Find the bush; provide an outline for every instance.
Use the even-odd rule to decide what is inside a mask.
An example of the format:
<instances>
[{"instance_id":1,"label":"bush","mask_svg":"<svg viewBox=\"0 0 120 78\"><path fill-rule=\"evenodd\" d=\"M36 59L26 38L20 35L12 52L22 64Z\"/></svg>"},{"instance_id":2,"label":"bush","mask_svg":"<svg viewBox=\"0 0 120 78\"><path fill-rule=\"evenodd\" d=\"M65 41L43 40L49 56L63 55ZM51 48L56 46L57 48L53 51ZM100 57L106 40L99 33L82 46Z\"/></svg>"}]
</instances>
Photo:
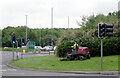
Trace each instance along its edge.
<instances>
[{"instance_id":1,"label":"bush","mask_svg":"<svg viewBox=\"0 0 120 78\"><path fill-rule=\"evenodd\" d=\"M120 38L114 37L110 38L103 39L103 55L105 56L112 55L116 55L120 54ZM90 55L93 56L100 56L101 54L101 49L100 38L95 39L95 40L87 38L87 39L82 38L82 42L83 42L82 46L84 47L88 47L90 51ZM71 50L71 46L73 45L70 41L66 41L66 42L59 45L58 46L56 52L57 50L57 56L60 57L65 57L67 52L69 52Z\"/></svg>"},{"instance_id":2,"label":"bush","mask_svg":"<svg viewBox=\"0 0 120 78\"><path fill-rule=\"evenodd\" d=\"M70 41L66 41L66 42L59 45L58 46L56 50L57 51L56 55L59 57L65 57L67 52L70 52L71 50L71 46L74 44Z\"/></svg>"},{"instance_id":3,"label":"bush","mask_svg":"<svg viewBox=\"0 0 120 78\"><path fill-rule=\"evenodd\" d=\"M113 38L109 38L103 39L103 54L104 56L113 55L119 54L120 50L120 44L119 46L120 42L120 39L115 37L111 37ZM83 42L83 46L87 46L89 48L91 56L100 56L101 54L101 47L100 38L99 38L95 40L86 39L86 42Z\"/></svg>"}]
</instances>

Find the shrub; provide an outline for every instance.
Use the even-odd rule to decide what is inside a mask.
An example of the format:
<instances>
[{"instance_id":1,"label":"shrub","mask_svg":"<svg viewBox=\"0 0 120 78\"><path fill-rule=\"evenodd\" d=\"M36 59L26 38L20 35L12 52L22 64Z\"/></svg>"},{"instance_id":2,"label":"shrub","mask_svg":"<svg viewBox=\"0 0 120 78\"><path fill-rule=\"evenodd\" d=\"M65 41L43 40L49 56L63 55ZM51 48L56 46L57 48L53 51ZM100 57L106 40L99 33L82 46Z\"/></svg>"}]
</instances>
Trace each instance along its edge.
<instances>
[{"instance_id":1,"label":"shrub","mask_svg":"<svg viewBox=\"0 0 120 78\"><path fill-rule=\"evenodd\" d=\"M71 50L71 46L74 44L70 41L66 41L65 43L62 43L59 45L58 46L56 49L56 53L57 51L56 55L59 57L65 57L67 52L70 52Z\"/></svg>"},{"instance_id":2,"label":"shrub","mask_svg":"<svg viewBox=\"0 0 120 78\"><path fill-rule=\"evenodd\" d=\"M107 38L103 39L103 55L106 56L111 55L115 55L120 54L120 38L114 37L110 38ZM95 39L91 39L87 38L87 39L82 38L82 42L83 42L82 46L84 47L88 47L90 51L90 55L93 56L100 56L101 54L101 49L100 38L98 38L94 40ZM67 52L69 52L71 50L71 46L74 45L69 41L65 41L67 42L62 43L59 45L58 46L56 52L57 50L57 56L60 57L65 57Z\"/></svg>"}]
</instances>

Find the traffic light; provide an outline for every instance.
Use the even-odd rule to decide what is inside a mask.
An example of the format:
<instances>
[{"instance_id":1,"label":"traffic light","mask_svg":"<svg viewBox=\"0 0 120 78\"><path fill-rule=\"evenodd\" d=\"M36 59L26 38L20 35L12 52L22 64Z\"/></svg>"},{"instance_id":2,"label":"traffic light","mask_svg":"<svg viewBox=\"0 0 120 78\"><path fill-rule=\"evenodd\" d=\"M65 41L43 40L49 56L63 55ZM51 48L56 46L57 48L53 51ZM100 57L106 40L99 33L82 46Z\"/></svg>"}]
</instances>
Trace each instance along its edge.
<instances>
[{"instance_id":1,"label":"traffic light","mask_svg":"<svg viewBox=\"0 0 120 78\"><path fill-rule=\"evenodd\" d=\"M17 39L18 43L18 47L21 47L21 39Z\"/></svg>"},{"instance_id":2,"label":"traffic light","mask_svg":"<svg viewBox=\"0 0 120 78\"><path fill-rule=\"evenodd\" d=\"M19 38L21 39L17 39L18 43L18 47L20 47L25 44L25 39L23 38Z\"/></svg>"},{"instance_id":3,"label":"traffic light","mask_svg":"<svg viewBox=\"0 0 120 78\"><path fill-rule=\"evenodd\" d=\"M113 36L113 25L109 25L105 24L105 36Z\"/></svg>"},{"instance_id":4,"label":"traffic light","mask_svg":"<svg viewBox=\"0 0 120 78\"><path fill-rule=\"evenodd\" d=\"M24 46L25 42L25 38L22 38L22 43Z\"/></svg>"},{"instance_id":5,"label":"traffic light","mask_svg":"<svg viewBox=\"0 0 120 78\"><path fill-rule=\"evenodd\" d=\"M105 24L99 24L98 27L98 36L101 38L105 37Z\"/></svg>"},{"instance_id":6,"label":"traffic light","mask_svg":"<svg viewBox=\"0 0 120 78\"><path fill-rule=\"evenodd\" d=\"M113 25L101 24L99 24L98 27L98 36L102 38L108 36L113 36Z\"/></svg>"},{"instance_id":7,"label":"traffic light","mask_svg":"<svg viewBox=\"0 0 120 78\"><path fill-rule=\"evenodd\" d=\"M14 33L11 37L11 43L14 44L16 43L16 35Z\"/></svg>"}]
</instances>

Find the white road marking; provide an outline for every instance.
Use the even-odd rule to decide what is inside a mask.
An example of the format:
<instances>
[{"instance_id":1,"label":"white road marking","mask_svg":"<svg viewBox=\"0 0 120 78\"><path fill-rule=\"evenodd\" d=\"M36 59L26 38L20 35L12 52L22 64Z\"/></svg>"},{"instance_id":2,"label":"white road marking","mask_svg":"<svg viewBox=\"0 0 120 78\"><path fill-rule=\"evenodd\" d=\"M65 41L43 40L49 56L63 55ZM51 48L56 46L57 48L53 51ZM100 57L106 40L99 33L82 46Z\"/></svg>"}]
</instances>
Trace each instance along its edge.
<instances>
[{"instance_id":1,"label":"white road marking","mask_svg":"<svg viewBox=\"0 0 120 78\"><path fill-rule=\"evenodd\" d=\"M11 69L13 68L9 69L6 69L2 68L2 72L9 71L18 71L15 69ZM0 66L5 67L7 65L2 65Z\"/></svg>"},{"instance_id":2,"label":"white road marking","mask_svg":"<svg viewBox=\"0 0 120 78\"><path fill-rule=\"evenodd\" d=\"M2 69L2 72L11 71L18 71L15 69ZM1 71L1 70L0 69L0 71Z\"/></svg>"},{"instance_id":3,"label":"white road marking","mask_svg":"<svg viewBox=\"0 0 120 78\"><path fill-rule=\"evenodd\" d=\"M7 71L16 71L16 69L7 69Z\"/></svg>"}]
</instances>

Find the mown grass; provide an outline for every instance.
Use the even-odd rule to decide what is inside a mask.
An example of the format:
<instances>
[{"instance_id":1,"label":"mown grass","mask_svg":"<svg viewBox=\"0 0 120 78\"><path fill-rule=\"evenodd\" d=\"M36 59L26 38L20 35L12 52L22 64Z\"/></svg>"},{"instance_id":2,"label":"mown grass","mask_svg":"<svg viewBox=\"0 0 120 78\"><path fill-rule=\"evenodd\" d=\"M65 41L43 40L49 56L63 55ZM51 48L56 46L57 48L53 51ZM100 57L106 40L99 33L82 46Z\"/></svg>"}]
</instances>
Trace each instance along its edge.
<instances>
[{"instance_id":1,"label":"mown grass","mask_svg":"<svg viewBox=\"0 0 120 78\"><path fill-rule=\"evenodd\" d=\"M103 69L101 70L100 66L101 62L101 58L99 57L92 57L91 59L87 59L83 61L76 60L70 61L59 61L60 58L57 57L53 55L51 55L47 56L33 57L28 58L20 59L16 61L11 61L10 63L13 65L17 66L21 68L27 68L40 69L55 70L70 71L118 71L118 57L117 55L111 56L104 56L103 59Z\"/></svg>"}]
</instances>

